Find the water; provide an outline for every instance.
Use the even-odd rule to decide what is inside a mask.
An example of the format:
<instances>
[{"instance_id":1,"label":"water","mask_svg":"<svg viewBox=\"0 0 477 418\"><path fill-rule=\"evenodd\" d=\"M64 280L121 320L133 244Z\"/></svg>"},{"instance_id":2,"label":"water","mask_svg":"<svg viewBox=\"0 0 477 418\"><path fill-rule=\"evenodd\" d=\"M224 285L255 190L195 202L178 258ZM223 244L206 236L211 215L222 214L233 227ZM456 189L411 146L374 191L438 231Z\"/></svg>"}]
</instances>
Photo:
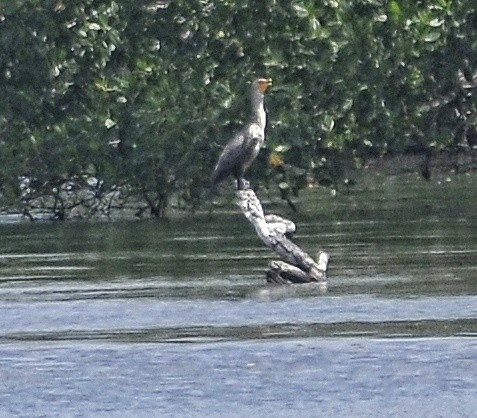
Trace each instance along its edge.
<instances>
[{"instance_id":1,"label":"water","mask_svg":"<svg viewBox=\"0 0 477 418\"><path fill-rule=\"evenodd\" d=\"M300 214L291 216L299 222L295 241L311 253L323 248L331 254L328 291L324 294L314 286L273 287L265 285L264 270L272 255L254 235L250 226L230 205L211 216L201 215L178 222L54 223L2 223L0 233L0 416L341 416L473 416L477 406L476 388L477 362L477 192L475 175L425 183L408 176L361 182L355 191L332 199L326 191L316 191L300 203ZM286 208L271 202L269 208L286 213Z\"/></svg>"}]
</instances>

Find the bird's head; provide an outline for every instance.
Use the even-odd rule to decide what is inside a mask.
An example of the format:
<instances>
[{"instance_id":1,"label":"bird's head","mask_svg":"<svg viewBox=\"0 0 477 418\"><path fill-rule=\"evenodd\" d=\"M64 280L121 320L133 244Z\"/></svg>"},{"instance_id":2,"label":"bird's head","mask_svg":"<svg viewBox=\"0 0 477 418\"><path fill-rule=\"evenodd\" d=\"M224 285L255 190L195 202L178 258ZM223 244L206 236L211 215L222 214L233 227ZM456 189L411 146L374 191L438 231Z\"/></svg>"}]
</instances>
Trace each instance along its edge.
<instances>
[{"instance_id":1,"label":"bird's head","mask_svg":"<svg viewBox=\"0 0 477 418\"><path fill-rule=\"evenodd\" d=\"M272 79L270 78L258 78L260 79L256 79L252 84L252 87L257 90L263 94L272 84Z\"/></svg>"}]
</instances>

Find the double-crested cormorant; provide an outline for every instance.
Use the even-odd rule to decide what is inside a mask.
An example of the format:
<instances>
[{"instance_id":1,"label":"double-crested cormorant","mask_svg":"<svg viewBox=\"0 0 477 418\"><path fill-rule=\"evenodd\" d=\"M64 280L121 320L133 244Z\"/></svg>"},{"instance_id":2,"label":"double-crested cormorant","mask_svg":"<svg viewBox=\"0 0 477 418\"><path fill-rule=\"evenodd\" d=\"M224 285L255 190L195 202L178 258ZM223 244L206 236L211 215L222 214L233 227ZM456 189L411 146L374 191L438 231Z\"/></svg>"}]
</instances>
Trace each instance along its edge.
<instances>
[{"instance_id":1,"label":"double-crested cormorant","mask_svg":"<svg viewBox=\"0 0 477 418\"><path fill-rule=\"evenodd\" d=\"M220 156L211 178L211 192L214 193L220 183L226 178L231 175L237 180L237 186L239 190L244 189L246 184L243 178L244 173L257 156L265 138L266 114L264 107L264 94L267 89L272 83L271 79L260 78L253 82L251 88L252 116L250 123L239 132L227 143Z\"/></svg>"}]
</instances>

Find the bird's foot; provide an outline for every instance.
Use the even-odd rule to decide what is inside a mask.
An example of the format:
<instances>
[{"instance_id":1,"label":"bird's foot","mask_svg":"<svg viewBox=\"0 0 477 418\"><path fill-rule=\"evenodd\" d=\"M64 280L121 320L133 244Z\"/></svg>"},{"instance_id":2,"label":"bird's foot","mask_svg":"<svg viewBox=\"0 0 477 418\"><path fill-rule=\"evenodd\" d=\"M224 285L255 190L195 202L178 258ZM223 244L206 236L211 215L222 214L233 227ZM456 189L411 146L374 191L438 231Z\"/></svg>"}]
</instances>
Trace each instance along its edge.
<instances>
[{"instance_id":1,"label":"bird's foot","mask_svg":"<svg viewBox=\"0 0 477 418\"><path fill-rule=\"evenodd\" d=\"M250 182L242 178L237 180L237 189L240 190L249 190L250 188Z\"/></svg>"}]
</instances>

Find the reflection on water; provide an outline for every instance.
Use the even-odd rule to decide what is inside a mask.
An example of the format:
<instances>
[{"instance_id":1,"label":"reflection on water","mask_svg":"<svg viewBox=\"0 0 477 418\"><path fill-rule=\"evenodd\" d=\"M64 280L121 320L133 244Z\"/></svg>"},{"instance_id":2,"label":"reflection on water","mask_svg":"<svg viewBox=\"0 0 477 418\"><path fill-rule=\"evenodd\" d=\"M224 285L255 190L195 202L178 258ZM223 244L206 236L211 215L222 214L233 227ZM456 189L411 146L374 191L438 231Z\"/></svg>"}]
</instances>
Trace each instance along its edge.
<instances>
[{"instance_id":1,"label":"reflection on water","mask_svg":"<svg viewBox=\"0 0 477 418\"><path fill-rule=\"evenodd\" d=\"M300 203L296 241L311 253L323 248L331 254L328 293L312 285L277 287L265 285L264 271L272 255L254 235L249 224L233 211L200 216L178 222L73 223L54 224L6 223L0 226L0 370L0 416L128 415L201 416L293 415L390 416L411 413L418 416L470 416L477 406L475 395L477 332L477 226L475 176L461 176L452 183L417 183L410 177L392 178L380 183L361 183L361 189L333 200L322 190Z\"/></svg>"}]
</instances>

